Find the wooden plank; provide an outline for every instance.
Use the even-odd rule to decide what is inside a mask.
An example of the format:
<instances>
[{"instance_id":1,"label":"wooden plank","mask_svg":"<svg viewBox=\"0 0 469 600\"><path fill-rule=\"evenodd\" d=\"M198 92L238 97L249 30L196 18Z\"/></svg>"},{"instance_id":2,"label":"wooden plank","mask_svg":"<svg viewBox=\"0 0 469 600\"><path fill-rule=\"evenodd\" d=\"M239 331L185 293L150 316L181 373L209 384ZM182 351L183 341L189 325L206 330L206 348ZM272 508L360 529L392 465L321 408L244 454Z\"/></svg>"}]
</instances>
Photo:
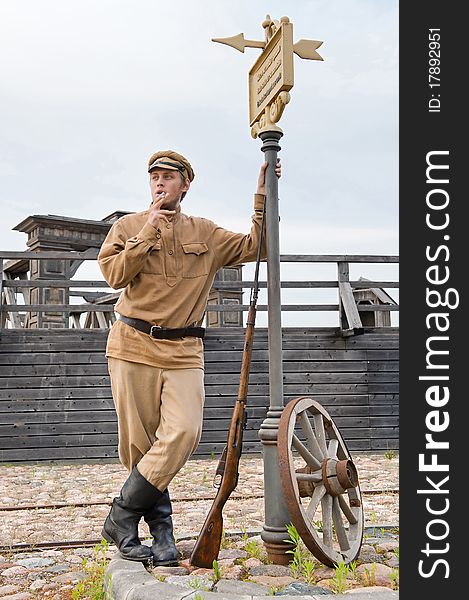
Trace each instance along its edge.
<instances>
[{"instance_id":1,"label":"wooden plank","mask_svg":"<svg viewBox=\"0 0 469 600\"><path fill-rule=\"evenodd\" d=\"M318 362L329 361L340 362L365 361L372 366L379 361L386 363L391 360L398 362L399 357L398 350L390 349L357 349L353 348L349 349L310 349L306 348L302 349L292 349L284 348L282 353L283 357L283 363L294 362ZM209 365L214 362L239 362L242 356L242 349L237 350L225 351L205 351L205 364ZM253 346L252 361L254 362L259 361L268 362L268 350Z\"/></svg>"},{"instance_id":2,"label":"wooden plank","mask_svg":"<svg viewBox=\"0 0 469 600\"><path fill-rule=\"evenodd\" d=\"M394 438L392 439L375 439L371 440L371 450L375 451L379 450L383 451L387 451L391 449L399 451L399 438Z\"/></svg>"},{"instance_id":3,"label":"wooden plank","mask_svg":"<svg viewBox=\"0 0 469 600\"><path fill-rule=\"evenodd\" d=\"M309 371L330 373L341 372L365 372L368 370L366 361L356 361L352 360L344 361L305 361L289 360L282 363L284 372L309 372ZM205 362L205 374L240 373L241 367L241 362L227 361L225 362ZM267 361L252 361L251 364L250 372L254 373L269 372L269 366ZM382 367L383 372L387 363L379 363Z\"/></svg>"},{"instance_id":4,"label":"wooden plank","mask_svg":"<svg viewBox=\"0 0 469 600\"><path fill-rule=\"evenodd\" d=\"M370 394L375 394L382 393L386 394L393 393L399 393L399 383L380 383L376 384L371 382L368 387Z\"/></svg>"},{"instance_id":5,"label":"wooden plank","mask_svg":"<svg viewBox=\"0 0 469 600\"><path fill-rule=\"evenodd\" d=\"M393 360L383 361L378 361L374 360L372 361L368 361L368 372L374 372L395 371L399 371L399 360L391 361Z\"/></svg>"},{"instance_id":6,"label":"wooden plank","mask_svg":"<svg viewBox=\"0 0 469 600\"><path fill-rule=\"evenodd\" d=\"M31 387L35 387L36 378L68 376L96 376L100 375L109 376L107 364L103 363L93 364L88 364L69 364L37 365L22 365L19 369L18 365L0 365L0 386L3 378L11 378L20 372L22 377L27 377L31 378Z\"/></svg>"},{"instance_id":7,"label":"wooden plank","mask_svg":"<svg viewBox=\"0 0 469 600\"><path fill-rule=\"evenodd\" d=\"M42 338L48 341L58 341L69 338L75 340L77 336L88 337L100 337L105 338L109 333L98 330L89 330L77 331L73 329L61 328L37 328L23 329L9 329L5 331L5 340L16 342L14 341L34 340L37 338Z\"/></svg>"},{"instance_id":8,"label":"wooden plank","mask_svg":"<svg viewBox=\"0 0 469 600\"><path fill-rule=\"evenodd\" d=\"M382 393L377 393L369 394L369 399L370 405L391 404L399 403L399 392L390 394Z\"/></svg>"},{"instance_id":9,"label":"wooden plank","mask_svg":"<svg viewBox=\"0 0 469 600\"><path fill-rule=\"evenodd\" d=\"M372 304L370 305L360 304L358 307L359 314L361 312L399 312L401 308L397 305L389 305L375 304L377 305Z\"/></svg>"},{"instance_id":10,"label":"wooden plank","mask_svg":"<svg viewBox=\"0 0 469 600\"><path fill-rule=\"evenodd\" d=\"M45 387L38 389L4 389L0 388L0 400L20 400L66 398L111 398L111 390L110 385L96 388L57 388Z\"/></svg>"},{"instance_id":11,"label":"wooden plank","mask_svg":"<svg viewBox=\"0 0 469 600\"><path fill-rule=\"evenodd\" d=\"M337 348L330 348L315 343L311 343L306 340L291 342L287 340L282 343L282 347L284 360L302 351L308 352L308 359L313 360L324 360L328 357L332 360L346 360L351 357L355 360L362 360L370 358L387 360L391 355L390 353L395 352L392 356L395 360L399 360L399 350L397 346L387 346L383 344L370 345L367 347L359 347L351 344L349 347ZM216 352L215 356L222 357L224 352L229 351L242 352L242 342L236 347L232 342L229 350L226 343L225 349L215 350L209 347L205 347L205 354L206 360L212 360L213 353ZM259 353L265 352L267 358L267 342L264 348L257 342L253 347L253 357L254 352ZM354 355L350 355L352 351L358 353ZM256 359L259 360L258 356L256 353ZM374 354L368 356L369 352ZM353 338L347 338L348 341Z\"/></svg>"},{"instance_id":12,"label":"wooden plank","mask_svg":"<svg viewBox=\"0 0 469 600\"><path fill-rule=\"evenodd\" d=\"M352 351L339 349L329 350L293 349L295 350L284 349L282 354L284 363L291 361L295 362L300 361L308 361L315 362L332 361L336 362L341 361L367 361L367 351L357 350ZM210 352L205 352L205 363L208 365L214 362L239 361L242 356L242 349L236 351ZM263 350L253 347L252 354L252 361L268 361L268 349Z\"/></svg>"},{"instance_id":13,"label":"wooden plank","mask_svg":"<svg viewBox=\"0 0 469 600\"><path fill-rule=\"evenodd\" d=\"M399 350L368 350L367 355L369 359L380 360L399 360Z\"/></svg>"},{"instance_id":14,"label":"wooden plank","mask_svg":"<svg viewBox=\"0 0 469 600\"><path fill-rule=\"evenodd\" d=\"M96 260L99 250L98 248L91 248L83 252L61 251L43 251L39 252L31 251L0 251L0 258L9 259L34 259L38 260L59 259L71 259L92 260Z\"/></svg>"},{"instance_id":15,"label":"wooden plank","mask_svg":"<svg viewBox=\"0 0 469 600\"><path fill-rule=\"evenodd\" d=\"M46 448L36 448L32 449L26 448L19 448L4 450L0 450L0 463L21 462L33 462L45 460L76 460L91 459L118 458L117 446L112 445L107 447L103 442L101 445L93 446L87 446L83 445L74 447Z\"/></svg>"},{"instance_id":16,"label":"wooden plank","mask_svg":"<svg viewBox=\"0 0 469 600\"><path fill-rule=\"evenodd\" d=\"M52 423L48 422L42 423L17 423L9 425L0 425L0 445L2 448L13 447L18 447L14 444L4 445L5 438L12 438L14 443L15 438L33 436L46 436L68 434L106 434L108 433L117 434L117 419L111 421L89 422L82 422L78 423L68 421L64 423Z\"/></svg>"},{"instance_id":17,"label":"wooden plank","mask_svg":"<svg viewBox=\"0 0 469 600\"><path fill-rule=\"evenodd\" d=\"M333 406L347 406L356 404L359 405L368 405L368 394L339 394L335 392L332 394L312 394L307 395L327 408ZM284 404L286 405L290 401L298 396L290 394L284 394Z\"/></svg>"},{"instance_id":18,"label":"wooden plank","mask_svg":"<svg viewBox=\"0 0 469 600\"><path fill-rule=\"evenodd\" d=\"M13 280L5 281L5 287L22 289L27 288L75 288L79 287L90 288L102 288L111 289L108 283L104 280L72 280L68 279L64 280L51 279L31 280L19 280L15 279Z\"/></svg>"},{"instance_id":19,"label":"wooden plank","mask_svg":"<svg viewBox=\"0 0 469 600\"><path fill-rule=\"evenodd\" d=\"M295 383L297 384L284 384L284 394L297 396L308 395L316 396L322 394L366 394L369 390L367 383L357 384L352 383L342 384ZM237 394L238 386L232 385L211 385L206 387L206 391L207 395L216 395L221 396ZM250 384L248 393L250 396L255 395L268 395L268 384ZM391 384L385 384L384 389L396 391L397 387ZM375 385L376 390L373 391L378 391L378 387ZM379 391L383 391L380 386Z\"/></svg>"},{"instance_id":20,"label":"wooden plank","mask_svg":"<svg viewBox=\"0 0 469 600\"><path fill-rule=\"evenodd\" d=\"M399 257L391 255L348 255L344 254L328 255L317 255L311 254L307 255L287 254L280 254L280 262L316 262L320 263L335 262L364 263L399 263Z\"/></svg>"},{"instance_id":21,"label":"wooden plank","mask_svg":"<svg viewBox=\"0 0 469 600\"><path fill-rule=\"evenodd\" d=\"M216 459L220 457L226 444L224 442L208 443L201 442L191 458L196 459L207 457L207 458ZM243 455L249 454L258 455L262 454L262 446L260 441L243 441Z\"/></svg>"},{"instance_id":22,"label":"wooden plank","mask_svg":"<svg viewBox=\"0 0 469 600\"><path fill-rule=\"evenodd\" d=\"M382 291L382 288L400 288L400 281L374 280L366 280L366 286L364 286L364 280L355 280L350 282L351 288L365 289L372 286L372 290L376 295L376 296L384 302L388 302L392 299Z\"/></svg>"},{"instance_id":23,"label":"wooden plank","mask_svg":"<svg viewBox=\"0 0 469 600\"><path fill-rule=\"evenodd\" d=\"M74 410L69 409L53 411L44 410L40 412L30 410L26 411L11 413L1 413L1 423L0 427L5 427L4 433L8 435L8 431L15 425L34 424L45 424L68 423L74 424L88 422L92 423L99 422L107 422L116 421L117 417L114 407L101 407L94 405L88 409Z\"/></svg>"},{"instance_id":24,"label":"wooden plank","mask_svg":"<svg viewBox=\"0 0 469 600\"><path fill-rule=\"evenodd\" d=\"M55 312L59 313L66 312L112 312L115 307L113 304L106 305L90 304L87 303L83 304L27 304L9 307L9 312Z\"/></svg>"},{"instance_id":25,"label":"wooden plank","mask_svg":"<svg viewBox=\"0 0 469 600\"><path fill-rule=\"evenodd\" d=\"M104 426L109 430L116 431L117 418L114 410L90 410L90 411L52 412L28 412L6 415L0 426L0 437L13 437L17 435L39 435L46 432L55 433L75 433L100 432ZM337 422L346 427L359 426L368 426L372 419L368 417L367 407L341 407L336 411L329 409L329 413ZM204 412L204 428L210 430L218 429L227 433L233 409L210 409ZM268 407L257 407L248 409L248 429L259 429L262 422L266 415ZM393 417L385 416L380 418L376 426L397 425L398 421L397 415Z\"/></svg>"},{"instance_id":26,"label":"wooden plank","mask_svg":"<svg viewBox=\"0 0 469 600\"><path fill-rule=\"evenodd\" d=\"M5 302L2 307L3 312L6 314L11 321L13 327L21 327L21 319L19 315L15 312L9 309L13 306L17 306L16 297L13 291L7 287L9 282L8 279L3 282L4 292L3 291ZM0 289L0 300L2 297ZM8 272L6 275L8 276Z\"/></svg>"},{"instance_id":27,"label":"wooden plank","mask_svg":"<svg viewBox=\"0 0 469 600\"><path fill-rule=\"evenodd\" d=\"M205 457L216 458L220 456L225 446L225 443L200 443L196 451L192 457L196 459ZM370 439L366 438L348 439L346 440L348 448L351 452L369 452ZM258 454L262 453L262 446L260 442L252 442L248 441L243 443L243 454ZM384 450L393 447L384 445ZM391 440L384 440L384 442L389 444ZM392 444L396 445L396 440L392 440Z\"/></svg>"},{"instance_id":28,"label":"wooden plank","mask_svg":"<svg viewBox=\"0 0 469 600\"><path fill-rule=\"evenodd\" d=\"M361 372L336 372L332 373L324 372L316 372L284 372L283 377L284 384L335 383L339 385L343 383L360 383L368 381L369 374ZM205 385L210 386L222 384L229 385L239 384L239 377L238 373L205 373ZM264 384L268 383L268 373L251 373L249 377L249 386L259 384ZM389 379L395 374L389 373L384 373Z\"/></svg>"},{"instance_id":29,"label":"wooden plank","mask_svg":"<svg viewBox=\"0 0 469 600\"><path fill-rule=\"evenodd\" d=\"M323 406L334 420L338 418L346 420L353 417L361 417L361 418L369 416L369 405L348 405L344 404L336 405L331 405L329 406L322 402L320 404Z\"/></svg>"},{"instance_id":30,"label":"wooden plank","mask_svg":"<svg viewBox=\"0 0 469 600\"><path fill-rule=\"evenodd\" d=\"M393 371L381 371L377 372L368 372L368 380L370 383L391 382L399 382L399 372Z\"/></svg>"},{"instance_id":31,"label":"wooden plank","mask_svg":"<svg viewBox=\"0 0 469 600\"><path fill-rule=\"evenodd\" d=\"M117 434L108 433L96 435L95 434L51 435L43 435L7 438L2 438L2 449L5 450L9 448L13 449L25 447L32 448L64 448L72 446L117 445Z\"/></svg>"},{"instance_id":32,"label":"wooden plank","mask_svg":"<svg viewBox=\"0 0 469 600\"><path fill-rule=\"evenodd\" d=\"M387 404L380 405L369 405L369 412L370 416L376 416L395 415L399 415L399 404Z\"/></svg>"},{"instance_id":33,"label":"wooden plank","mask_svg":"<svg viewBox=\"0 0 469 600\"><path fill-rule=\"evenodd\" d=\"M332 410L332 407L336 407L341 410L346 411L354 407L369 406L368 395L328 395L309 394L308 396L321 404L327 411ZM205 407L222 409L225 407L233 407L236 401L236 395L227 396L215 395L206 394ZM248 410L252 407L269 406L269 396L260 396L252 395L248 393ZM286 405L292 400L298 397L298 395L284 395L284 404Z\"/></svg>"},{"instance_id":34,"label":"wooden plank","mask_svg":"<svg viewBox=\"0 0 469 600\"><path fill-rule=\"evenodd\" d=\"M370 425L374 428L393 427L397 429L399 425L399 416L397 415L394 416L388 415L384 416L374 416L370 417Z\"/></svg>"},{"instance_id":35,"label":"wooden plank","mask_svg":"<svg viewBox=\"0 0 469 600\"><path fill-rule=\"evenodd\" d=\"M34 413L31 418L44 419L61 418L73 420L81 420L86 417L86 413L92 411L101 411L114 410L114 403L110 393L108 398L93 398L76 399L64 398L39 400L35 399L16 399L8 401L0 401L0 419L4 422L15 422L15 419L24 419L27 412ZM216 397L206 396L205 410L214 409L223 409L231 411L236 401L236 397ZM265 408L269 405L269 399L265 397L253 397L248 399L248 410ZM75 412L84 415L84 417L75 417ZM94 419L98 413L94 412L90 419Z\"/></svg>"},{"instance_id":36,"label":"wooden plank","mask_svg":"<svg viewBox=\"0 0 469 600\"><path fill-rule=\"evenodd\" d=\"M0 385L6 389L31 388L40 388L45 386L56 387L76 387L109 386L110 381L106 365L52 365L47 367L43 366L25 367L21 368L21 376L14 376L14 368L7 369L0 367ZM303 371L298 372L285 370L283 380L285 384L304 383L355 383L368 382L372 383L387 382L399 382L399 377L397 372L378 372L374 373L347 371L328 372L316 371L313 367L309 372ZM236 368L235 373L227 372L218 373L212 372L206 372L204 377L205 385L210 386L222 384L231 385L239 384L239 373ZM268 371L260 372L253 370L249 376L249 385L264 384L268 383Z\"/></svg>"},{"instance_id":37,"label":"wooden plank","mask_svg":"<svg viewBox=\"0 0 469 600\"><path fill-rule=\"evenodd\" d=\"M381 428L372 428L370 431L370 438L375 439L386 439L386 438L390 439L399 438L399 427L383 427Z\"/></svg>"},{"instance_id":38,"label":"wooden plank","mask_svg":"<svg viewBox=\"0 0 469 600\"><path fill-rule=\"evenodd\" d=\"M17 369L27 365L33 365L86 364L108 364L104 352L88 352L84 351L79 353L69 353L65 352L53 353L33 353L29 352L20 353L0 354L0 369L5 365L14 365Z\"/></svg>"},{"instance_id":39,"label":"wooden plank","mask_svg":"<svg viewBox=\"0 0 469 600\"><path fill-rule=\"evenodd\" d=\"M353 330L356 334L363 333L363 326L357 307L350 283L348 282L339 281L339 291L341 300L346 316L348 322L349 328Z\"/></svg>"},{"instance_id":40,"label":"wooden plank","mask_svg":"<svg viewBox=\"0 0 469 600\"><path fill-rule=\"evenodd\" d=\"M353 405L349 406L345 405L335 406L328 406L323 403L321 404L329 413L333 418L338 417L344 418L353 417L368 417L369 413L369 409L368 405ZM220 407L204 408L204 419L208 419L221 418L230 419L234 404L226 408ZM266 414L269 406L268 401L265 405L253 407L254 406L249 405L247 411L249 420L254 417L259 417Z\"/></svg>"},{"instance_id":41,"label":"wooden plank","mask_svg":"<svg viewBox=\"0 0 469 600\"><path fill-rule=\"evenodd\" d=\"M28 352L35 353L39 353L43 352L47 353L51 352L66 352L79 353L83 351L102 351L104 354L106 342L100 339L81 339L77 337L75 340L66 341L54 343L35 343L28 344ZM16 344L6 344L0 343L0 353L20 352L25 349L25 342L21 342Z\"/></svg>"},{"instance_id":42,"label":"wooden plank","mask_svg":"<svg viewBox=\"0 0 469 600\"><path fill-rule=\"evenodd\" d=\"M41 388L46 386L60 388L92 387L109 386L109 376L87 376L65 377L45 376L43 377L26 377L2 378L1 382L1 386L6 389L31 388Z\"/></svg>"},{"instance_id":43,"label":"wooden plank","mask_svg":"<svg viewBox=\"0 0 469 600\"><path fill-rule=\"evenodd\" d=\"M201 442L213 442L226 441L227 437L227 431L215 431L203 430L201 438ZM370 429L366 427L361 427L359 428L344 428L343 437L347 439L362 437L370 437L369 434ZM250 441L258 441L258 430L246 430L243 436L243 440Z\"/></svg>"},{"instance_id":44,"label":"wooden plank","mask_svg":"<svg viewBox=\"0 0 469 600\"><path fill-rule=\"evenodd\" d=\"M0 401L1 421L8 423L14 423L16 418L23 420L28 419L27 413L32 412L31 418L33 422L41 422L41 414L50 419L54 415L67 414L67 418L72 420L80 418L74 416L75 411L86 415L86 411L99 411L114 410L114 403L109 389L107 397L99 397L90 390L77 390L68 397L64 397L59 388L54 398L44 399L38 399L34 390L27 390L31 398L14 398ZM322 395L316 394L310 396L331 412L335 409L342 411L352 410L356 407L369 406L369 399L367 394L359 395ZM205 409L214 408L232 410L236 400L236 395L227 396L215 396L207 395L205 399ZM248 411L254 408L269 407L269 396L252 396L248 394ZM386 406L392 402L392 406L398 406L398 398L391 396L381 404L375 405L377 410L385 410ZM298 396L286 395L284 399L285 405ZM102 392L107 390L97 390Z\"/></svg>"},{"instance_id":45,"label":"wooden plank","mask_svg":"<svg viewBox=\"0 0 469 600\"><path fill-rule=\"evenodd\" d=\"M70 402L61 410L59 406L41 406L37 411L28 404L24 409L1 413L0 435L9 435L12 426L22 425L27 423L44 424L98 422L115 421L117 416L111 399L105 404L98 405L96 401L88 404L70 406ZM327 406L321 403L331 416L367 416L370 408L366 405L337 406ZM219 418L230 420L235 402L231 402L226 406L212 406L204 408L204 420ZM247 410L248 419L265 417L269 404L264 401L260 406L249 405ZM386 415L391 413L377 411L375 415ZM398 414L397 409L392 414Z\"/></svg>"}]
</instances>

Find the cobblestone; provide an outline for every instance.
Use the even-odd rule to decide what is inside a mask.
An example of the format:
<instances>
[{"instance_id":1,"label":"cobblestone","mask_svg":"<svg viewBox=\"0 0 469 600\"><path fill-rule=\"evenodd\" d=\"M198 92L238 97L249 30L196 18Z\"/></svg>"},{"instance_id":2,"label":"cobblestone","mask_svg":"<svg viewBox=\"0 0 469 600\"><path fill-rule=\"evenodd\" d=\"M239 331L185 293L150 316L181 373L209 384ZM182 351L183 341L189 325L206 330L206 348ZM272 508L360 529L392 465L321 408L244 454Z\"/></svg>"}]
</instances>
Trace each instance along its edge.
<instances>
[{"instance_id":1,"label":"cobblestone","mask_svg":"<svg viewBox=\"0 0 469 600\"><path fill-rule=\"evenodd\" d=\"M20 544L60 543L66 541L100 540L102 524L109 510L108 504L119 491L127 476L126 470L119 463L39 463L39 464L0 465L0 508L3 552L0 552L0 598L15 594L28 593L40 598L71 599L70 586L65 586L65 578L72 584L83 578L83 559L91 559L95 552L93 547L33 549L26 552L16 546ZM217 460L190 460L170 485L173 508L174 531L177 539L196 536L212 503L212 499L194 502L195 497L215 495L212 483ZM398 488L398 456L387 458L382 454L358 454L353 457L358 470L366 526L398 525L398 493L366 495L367 490L394 490ZM260 457L246 456L241 458L239 482L233 497L226 503L224 511L224 526L228 535L231 530L261 531L264 520L263 479L263 463ZM88 506L68 506L59 508L41 507L46 504L101 503ZM148 539L148 531L142 520L140 532L142 539ZM34 506L40 507L26 510L4 510L11 507ZM114 557L115 549L112 545L107 554L108 558Z\"/></svg>"}]
</instances>

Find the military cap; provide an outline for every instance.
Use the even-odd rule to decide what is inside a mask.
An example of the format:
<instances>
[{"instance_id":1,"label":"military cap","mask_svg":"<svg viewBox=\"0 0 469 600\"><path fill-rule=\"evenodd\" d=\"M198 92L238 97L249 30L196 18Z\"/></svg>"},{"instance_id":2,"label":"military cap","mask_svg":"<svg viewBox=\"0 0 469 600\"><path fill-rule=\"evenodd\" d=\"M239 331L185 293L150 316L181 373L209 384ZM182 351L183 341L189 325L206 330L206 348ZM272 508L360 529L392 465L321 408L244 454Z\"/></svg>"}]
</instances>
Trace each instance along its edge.
<instances>
[{"instance_id":1,"label":"military cap","mask_svg":"<svg viewBox=\"0 0 469 600\"><path fill-rule=\"evenodd\" d=\"M180 171L179 172L191 181L193 180L195 175L191 165L187 159L182 155L172 150L163 150L154 153L149 159L148 164L148 171L149 173L156 168L161 168Z\"/></svg>"}]
</instances>

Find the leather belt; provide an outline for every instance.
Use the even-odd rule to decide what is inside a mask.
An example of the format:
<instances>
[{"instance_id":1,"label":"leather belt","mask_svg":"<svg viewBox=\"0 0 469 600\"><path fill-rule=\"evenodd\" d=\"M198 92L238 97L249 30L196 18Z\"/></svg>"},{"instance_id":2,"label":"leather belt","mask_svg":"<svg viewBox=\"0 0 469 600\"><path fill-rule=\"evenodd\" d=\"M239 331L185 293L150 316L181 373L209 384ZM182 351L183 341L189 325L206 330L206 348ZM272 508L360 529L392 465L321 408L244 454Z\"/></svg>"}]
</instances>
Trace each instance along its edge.
<instances>
[{"instance_id":1,"label":"leather belt","mask_svg":"<svg viewBox=\"0 0 469 600\"><path fill-rule=\"evenodd\" d=\"M131 318L121 315L119 315L118 319L136 329L145 333L156 339L179 339L187 336L194 337L204 338L205 332L205 328L201 327L190 326L185 328L169 328L153 325L143 320Z\"/></svg>"}]
</instances>

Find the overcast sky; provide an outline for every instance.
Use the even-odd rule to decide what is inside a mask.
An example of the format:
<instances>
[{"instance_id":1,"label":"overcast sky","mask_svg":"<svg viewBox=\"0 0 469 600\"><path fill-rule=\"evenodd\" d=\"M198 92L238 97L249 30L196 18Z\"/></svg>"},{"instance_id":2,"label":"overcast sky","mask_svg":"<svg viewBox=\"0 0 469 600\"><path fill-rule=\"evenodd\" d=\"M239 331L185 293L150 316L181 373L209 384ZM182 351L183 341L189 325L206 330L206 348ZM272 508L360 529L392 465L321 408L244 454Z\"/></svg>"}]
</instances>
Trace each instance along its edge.
<instances>
[{"instance_id":1,"label":"overcast sky","mask_svg":"<svg viewBox=\"0 0 469 600\"><path fill-rule=\"evenodd\" d=\"M249 0L168 1L157 0L0 0L0 214L1 250L25 250L26 235L11 229L30 214L51 214L98 220L116 210L140 211L147 208L150 198L146 168L148 158L155 150L171 148L184 154L191 162L197 175L183 204L184 212L207 217L231 230L248 231L258 170L263 159L260 140L251 138L249 127L247 73L261 51L248 47L244 54L211 41L211 37L227 37L243 32L248 39L265 39L261 24L267 13L275 20L286 14L293 23L294 39L306 38L324 41L318 51L325 61L310 61L294 56L295 84L280 124L285 136L281 139L283 172L279 188L281 222L280 241L281 253L348 254L398 254L398 2L394 0Z\"/></svg>"}]
</instances>

